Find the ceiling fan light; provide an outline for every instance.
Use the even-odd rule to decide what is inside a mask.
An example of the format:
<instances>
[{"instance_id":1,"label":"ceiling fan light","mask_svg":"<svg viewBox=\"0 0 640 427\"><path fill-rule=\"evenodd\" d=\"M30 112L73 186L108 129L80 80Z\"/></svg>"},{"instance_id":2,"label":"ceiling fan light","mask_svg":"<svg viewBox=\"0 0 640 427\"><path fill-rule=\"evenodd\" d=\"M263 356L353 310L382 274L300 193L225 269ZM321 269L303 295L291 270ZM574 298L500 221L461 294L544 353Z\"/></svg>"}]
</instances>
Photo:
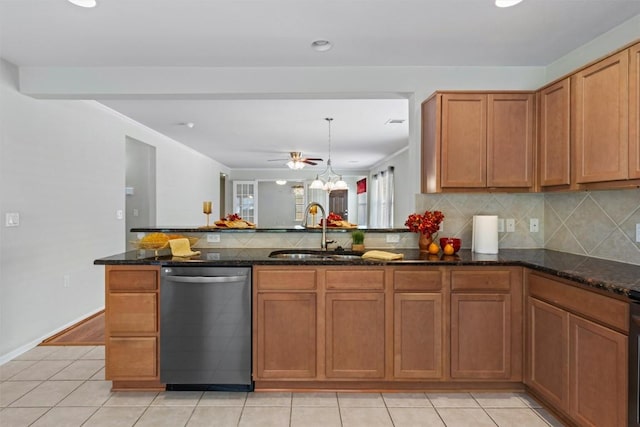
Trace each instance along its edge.
<instances>
[{"instance_id":1,"label":"ceiling fan light","mask_svg":"<svg viewBox=\"0 0 640 427\"><path fill-rule=\"evenodd\" d=\"M514 6L521 2L523 0L495 0L495 6L502 8L504 8Z\"/></svg>"},{"instance_id":2,"label":"ceiling fan light","mask_svg":"<svg viewBox=\"0 0 640 427\"><path fill-rule=\"evenodd\" d=\"M291 160L286 163L289 168L294 170L298 170L304 168L305 164L302 162L295 160Z\"/></svg>"}]
</instances>

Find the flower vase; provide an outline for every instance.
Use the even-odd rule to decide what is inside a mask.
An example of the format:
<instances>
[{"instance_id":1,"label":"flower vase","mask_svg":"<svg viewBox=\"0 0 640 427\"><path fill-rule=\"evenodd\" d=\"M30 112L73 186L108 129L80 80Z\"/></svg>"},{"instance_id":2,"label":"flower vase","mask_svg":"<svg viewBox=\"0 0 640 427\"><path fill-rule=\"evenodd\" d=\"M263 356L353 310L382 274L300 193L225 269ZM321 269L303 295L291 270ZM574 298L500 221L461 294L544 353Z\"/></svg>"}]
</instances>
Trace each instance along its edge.
<instances>
[{"instance_id":1,"label":"flower vase","mask_svg":"<svg viewBox=\"0 0 640 427\"><path fill-rule=\"evenodd\" d=\"M433 238L431 234L426 234L420 233L419 236L419 240L418 242L420 251L423 252L428 252L428 248L431 243L433 242Z\"/></svg>"}]
</instances>

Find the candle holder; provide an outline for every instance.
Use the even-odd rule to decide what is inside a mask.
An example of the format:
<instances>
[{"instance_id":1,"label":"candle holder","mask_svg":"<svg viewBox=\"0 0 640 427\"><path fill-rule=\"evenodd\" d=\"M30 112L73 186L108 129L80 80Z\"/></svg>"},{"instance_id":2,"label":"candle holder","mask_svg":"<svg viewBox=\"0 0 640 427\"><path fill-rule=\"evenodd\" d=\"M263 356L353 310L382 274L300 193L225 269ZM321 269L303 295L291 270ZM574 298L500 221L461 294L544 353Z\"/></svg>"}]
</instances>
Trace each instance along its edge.
<instances>
[{"instance_id":1,"label":"candle holder","mask_svg":"<svg viewBox=\"0 0 640 427\"><path fill-rule=\"evenodd\" d=\"M203 204L203 212L206 216L206 227L209 228L210 226L210 215L212 212L212 202L210 201L204 201Z\"/></svg>"}]
</instances>

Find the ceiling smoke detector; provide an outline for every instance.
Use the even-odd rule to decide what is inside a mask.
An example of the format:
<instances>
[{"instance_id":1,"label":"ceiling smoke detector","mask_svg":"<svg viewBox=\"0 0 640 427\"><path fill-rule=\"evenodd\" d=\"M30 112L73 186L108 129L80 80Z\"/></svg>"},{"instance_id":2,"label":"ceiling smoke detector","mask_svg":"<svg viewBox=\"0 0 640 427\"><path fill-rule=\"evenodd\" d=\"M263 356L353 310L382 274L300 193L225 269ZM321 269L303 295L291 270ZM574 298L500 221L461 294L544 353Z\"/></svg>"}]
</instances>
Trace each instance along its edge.
<instances>
[{"instance_id":1,"label":"ceiling smoke detector","mask_svg":"<svg viewBox=\"0 0 640 427\"><path fill-rule=\"evenodd\" d=\"M319 39L321 40L316 40L311 43L311 47L315 50L319 52L329 51L332 47L332 43L327 40L323 40Z\"/></svg>"}]
</instances>

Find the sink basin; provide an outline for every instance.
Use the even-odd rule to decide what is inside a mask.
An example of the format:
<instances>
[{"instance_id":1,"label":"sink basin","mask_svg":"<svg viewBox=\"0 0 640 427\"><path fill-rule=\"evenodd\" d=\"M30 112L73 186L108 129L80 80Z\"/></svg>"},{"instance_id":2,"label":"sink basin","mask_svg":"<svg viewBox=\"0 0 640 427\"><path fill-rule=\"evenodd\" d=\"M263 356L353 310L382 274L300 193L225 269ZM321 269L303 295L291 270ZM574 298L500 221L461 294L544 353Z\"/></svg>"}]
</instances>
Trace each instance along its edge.
<instances>
[{"instance_id":1,"label":"sink basin","mask_svg":"<svg viewBox=\"0 0 640 427\"><path fill-rule=\"evenodd\" d=\"M302 261L307 260L311 260L332 261L330 260L341 261L361 259L361 255L357 253L310 250L277 250L279 251L274 251L269 254L269 258L274 258L294 260Z\"/></svg>"}]
</instances>

